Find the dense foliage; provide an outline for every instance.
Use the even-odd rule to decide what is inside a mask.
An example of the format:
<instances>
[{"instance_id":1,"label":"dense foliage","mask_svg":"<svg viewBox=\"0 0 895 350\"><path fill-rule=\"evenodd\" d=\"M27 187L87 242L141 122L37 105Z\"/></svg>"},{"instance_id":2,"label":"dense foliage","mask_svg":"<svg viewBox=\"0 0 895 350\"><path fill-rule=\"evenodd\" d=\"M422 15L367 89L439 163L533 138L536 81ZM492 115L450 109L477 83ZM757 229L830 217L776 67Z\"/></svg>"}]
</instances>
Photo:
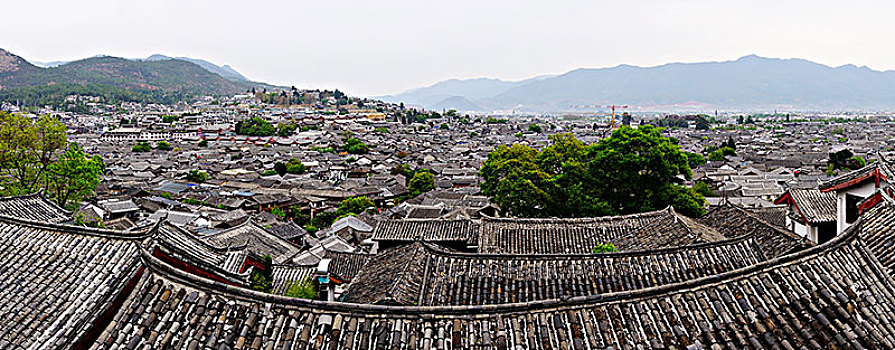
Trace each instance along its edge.
<instances>
[{"instance_id":1,"label":"dense foliage","mask_svg":"<svg viewBox=\"0 0 895 350\"><path fill-rule=\"evenodd\" d=\"M369 152L369 147L364 143L356 138L349 138L344 141L343 148L346 152L353 154L364 154Z\"/></svg>"},{"instance_id":2,"label":"dense foliage","mask_svg":"<svg viewBox=\"0 0 895 350\"><path fill-rule=\"evenodd\" d=\"M65 97L73 95L100 97L102 102L110 104L118 104L122 102L153 103L171 104L190 99L191 94L174 91L164 91L144 89L130 89L109 85L87 84L57 84L53 85L41 85L14 87L6 87L0 91L0 101L15 103L25 106L51 106L66 109Z\"/></svg>"},{"instance_id":3,"label":"dense foliage","mask_svg":"<svg viewBox=\"0 0 895 350\"><path fill-rule=\"evenodd\" d=\"M849 149L843 149L836 152L830 152L829 157L827 171L828 175L833 175L838 170L856 170L862 168L867 164L864 158L859 156L855 156Z\"/></svg>"},{"instance_id":4,"label":"dense foliage","mask_svg":"<svg viewBox=\"0 0 895 350\"><path fill-rule=\"evenodd\" d=\"M505 213L526 217L580 217L627 214L660 209L672 204L678 211L690 216L704 215L704 198L691 189L680 185L680 178L691 178L690 158L673 139L663 136L660 129L647 125L638 128L624 127L614 130L611 137L587 146L569 134L557 134L550 137L550 145L540 151L521 144L501 145L491 151L480 172L484 180L481 186L482 192L490 197Z\"/></svg>"},{"instance_id":5,"label":"dense foliage","mask_svg":"<svg viewBox=\"0 0 895 350\"><path fill-rule=\"evenodd\" d=\"M609 253L614 252L618 252L618 250L616 246L612 243L598 243L592 250L593 254Z\"/></svg>"},{"instance_id":6,"label":"dense foliage","mask_svg":"<svg viewBox=\"0 0 895 350\"><path fill-rule=\"evenodd\" d=\"M274 165L274 169L275 173L281 176L287 174L302 174L306 171L306 167L298 159L294 158L290 158L288 162L276 162ZM266 175L271 175L273 174L265 172Z\"/></svg>"},{"instance_id":7,"label":"dense foliage","mask_svg":"<svg viewBox=\"0 0 895 350\"><path fill-rule=\"evenodd\" d=\"M352 214L359 214L364 212L368 210L375 209L376 207L375 203L367 197L359 196L361 197L356 197L348 198L342 201L339 206L336 213L337 217L341 217Z\"/></svg>"},{"instance_id":8,"label":"dense foliage","mask_svg":"<svg viewBox=\"0 0 895 350\"><path fill-rule=\"evenodd\" d=\"M151 145L147 142L139 142L131 148L132 152L150 152L151 150Z\"/></svg>"},{"instance_id":9,"label":"dense foliage","mask_svg":"<svg viewBox=\"0 0 895 350\"><path fill-rule=\"evenodd\" d=\"M409 179L407 185L410 197L415 197L430 190L435 188L434 177L431 172L424 170L419 170Z\"/></svg>"},{"instance_id":10,"label":"dense foliage","mask_svg":"<svg viewBox=\"0 0 895 350\"><path fill-rule=\"evenodd\" d=\"M198 170L190 170L186 177L187 180L191 182L200 183L204 182L209 179L208 178L208 174L206 172Z\"/></svg>"},{"instance_id":11,"label":"dense foliage","mask_svg":"<svg viewBox=\"0 0 895 350\"><path fill-rule=\"evenodd\" d=\"M88 156L78 144L70 143L64 153L47 167L46 190L60 207L70 207L71 203L77 204L81 200L91 197L100 183L105 169L104 160L99 155Z\"/></svg>"},{"instance_id":12,"label":"dense foliage","mask_svg":"<svg viewBox=\"0 0 895 350\"><path fill-rule=\"evenodd\" d=\"M164 141L158 141L156 145L157 150L166 151L172 150L172 147L168 142Z\"/></svg>"},{"instance_id":13,"label":"dense foliage","mask_svg":"<svg viewBox=\"0 0 895 350\"><path fill-rule=\"evenodd\" d=\"M266 293L270 293L272 289L272 284L273 280L270 273L272 261L271 255L265 255L263 258L263 263L266 268L262 270L258 268L253 267L250 276L250 288L254 290Z\"/></svg>"},{"instance_id":14,"label":"dense foliage","mask_svg":"<svg viewBox=\"0 0 895 350\"><path fill-rule=\"evenodd\" d=\"M238 121L235 126L235 131L237 135L258 136L273 136L277 131L273 124L263 118L255 116L244 120Z\"/></svg>"},{"instance_id":15,"label":"dense foliage","mask_svg":"<svg viewBox=\"0 0 895 350\"><path fill-rule=\"evenodd\" d=\"M57 119L45 115L34 121L21 115L0 112L0 182L2 195L21 195L33 193L42 190L59 205L70 209L80 201L92 195L101 180L106 166L100 156L89 157L77 144L67 142L66 129Z\"/></svg>"},{"instance_id":16,"label":"dense foliage","mask_svg":"<svg viewBox=\"0 0 895 350\"><path fill-rule=\"evenodd\" d=\"M318 294L312 281L310 277L308 277L301 281L294 281L289 284L284 294L285 296L304 299L317 299Z\"/></svg>"}]
</instances>

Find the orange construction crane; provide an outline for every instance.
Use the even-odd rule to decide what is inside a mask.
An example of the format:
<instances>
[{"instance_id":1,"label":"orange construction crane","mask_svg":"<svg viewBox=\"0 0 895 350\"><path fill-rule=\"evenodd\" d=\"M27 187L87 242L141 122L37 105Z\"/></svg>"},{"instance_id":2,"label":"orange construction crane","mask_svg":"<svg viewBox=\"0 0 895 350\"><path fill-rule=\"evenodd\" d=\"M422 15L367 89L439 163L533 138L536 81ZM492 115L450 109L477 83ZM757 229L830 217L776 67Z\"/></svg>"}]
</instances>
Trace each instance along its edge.
<instances>
[{"instance_id":1,"label":"orange construction crane","mask_svg":"<svg viewBox=\"0 0 895 350\"><path fill-rule=\"evenodd\" d=\"M611 130L615 128L615 109L617 108L621 109L625 109L629 107L626 105L608 105L604 107L611 108L612 112L611 126Z\"/></svg>"},{"instance_id":2,"label":"orange construction crane","mask_svg":"<svg viewBox=\"0 0 895 350\"><path fill-rule=\"evenodd\" d=\"M571 108L611 108L611 129L615 129L615 112L616 108L621 109L626 109L630 106L626 105L572 105Z\"/></svg>"}]
</instances>

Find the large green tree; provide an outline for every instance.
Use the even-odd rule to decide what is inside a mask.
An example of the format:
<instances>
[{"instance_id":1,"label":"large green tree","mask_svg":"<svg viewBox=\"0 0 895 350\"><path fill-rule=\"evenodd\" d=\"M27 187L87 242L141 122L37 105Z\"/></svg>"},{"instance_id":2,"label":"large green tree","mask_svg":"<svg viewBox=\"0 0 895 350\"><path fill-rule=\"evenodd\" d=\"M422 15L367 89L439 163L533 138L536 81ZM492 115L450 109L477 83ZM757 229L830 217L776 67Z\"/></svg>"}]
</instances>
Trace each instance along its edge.
<instances>
[{"instance_id":1,"label":"large green tree","mask_svg":"<svg viewBox=\"0 0 895 350\"><path fill-rule=\"evenodd\" d=\"M104 160L99 155L90 156L86 155L81 147L74 143L70 143L68 148L57 161L50 164L47 171L47 190L60 207L68 207L85 198L93 196L105 170Z\"/></svg>"},{"instance_id":2,"label":"large green tree","mask_svg":"<svg viewBox=\"0 0 895 350\"><path fill-rule=\"evenodd\" d=\"M16 195L33 193L39 190L44 186L48 167L54 162L56 157L65 147L67 143L65 126L60 123L57 119L46 116L40 117L35 121L21 115L0 112L0 167L2 171L3 192L8 195Z\"/></svg>"},{"instance_id":3,"label":"large green tree","mask_svg":"<svg viewBox=\"0 0 895 350\"><path fill-rule=\"evenodd\" d=\"M505 212L513 215L531 217L578 217L625 214L659 209L672 205L685 215L698 216L703 214L704 198L693 190L681 185L681 178L691 178L690 158L673 139L663 136L660 129L647 125L638 128L624 127L615 130L610 137L588 146L568 134L551 135L549 146L539 151L524 145L499 146L489 154L480 172L483 179L482 192L490 197Z\"/></svg>"},{"instance_id":4,"label":"large green tree","mask_svg":"<svg viewBox=\"0 0 895 350\"><path fill-rule=\"evenodd\" d=\"M56 119L48 116L39 117L35 120L16 114L0 112L0 183L2 195L22 195L44 190L49 197L64 207L70 207L85 198L92 196L100 181L105 168L102 158L98 156L89 156L76 144L68 144L66 136L66 127Z\"/></svg>"},{"instance_id":5,"label":"large green tree","mask_svg":"<svg viewBox=\"0 0 895 350\"><path fill-rule=\"evenodd\" d=\"M336 212L337 216L342 216L352 214L359 214L369 209L375 209L376 207L375 203L368 198L363 196L355 197L348 198L344 200L340 203L339 207Z\"/></svg>"}]
</instances>

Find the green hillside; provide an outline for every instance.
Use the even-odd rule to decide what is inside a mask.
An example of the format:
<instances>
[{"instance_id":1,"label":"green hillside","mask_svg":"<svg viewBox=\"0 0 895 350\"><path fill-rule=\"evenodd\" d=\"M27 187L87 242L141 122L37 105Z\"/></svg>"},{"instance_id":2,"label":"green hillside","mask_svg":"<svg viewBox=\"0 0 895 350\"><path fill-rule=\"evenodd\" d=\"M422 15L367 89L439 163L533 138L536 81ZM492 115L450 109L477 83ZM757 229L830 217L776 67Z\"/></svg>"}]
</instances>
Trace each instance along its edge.
<instances>
[{"instance_id":1,"label":"green hillside","mask_svg":"<svg viewBox=\"0 0 895 350\"><path fill-rule=\"evenodd\" d=\"M22 58L0 49L0 99L21 101L27 104L44 102L71 93L111 97L115 100L151 102L168 102L172 97L181 98L204 95L221 95L242 92L251 87L253 83L243 83L231 81L188 61L178 60L139 61L106 56L89 58L68 63L57 67L41 68L28 63Z\"/></svg>"}]
</instances>

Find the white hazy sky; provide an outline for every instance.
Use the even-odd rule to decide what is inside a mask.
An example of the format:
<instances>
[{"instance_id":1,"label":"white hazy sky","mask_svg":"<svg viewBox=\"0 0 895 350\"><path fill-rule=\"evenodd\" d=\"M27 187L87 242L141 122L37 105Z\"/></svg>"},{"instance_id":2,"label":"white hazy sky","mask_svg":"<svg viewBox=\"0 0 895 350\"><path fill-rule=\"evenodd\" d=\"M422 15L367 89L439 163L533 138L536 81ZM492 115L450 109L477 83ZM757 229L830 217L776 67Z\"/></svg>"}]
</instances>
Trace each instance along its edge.
<instances>
[{"instance_id":1,"label":"white hazy sky","mask_svg":"<svg viewBox=\"0 0 895 350\"><path fill-rule=\"evenodd\" d=\"M253 80L307 88L337 88L356 95L390 94L452 78L493 77L512 81L538 75L559 74L580 67L607 67L623 64L646 66L668 63L729 60L750 54L783 58L798 57L834 66L851 63L880 70L895 69L895 1L686 0L676 1L618 0L613 1L513 0L461 0L439 1L414 0L214 1L164 0L132 1L128 0L28 1L2 0L3 13L0 46L29 60L46 61L79 59L99 54L127 57L146 57L154 53L202 58L220 65L228 64Z\"/></svg>"}]
</instances>

